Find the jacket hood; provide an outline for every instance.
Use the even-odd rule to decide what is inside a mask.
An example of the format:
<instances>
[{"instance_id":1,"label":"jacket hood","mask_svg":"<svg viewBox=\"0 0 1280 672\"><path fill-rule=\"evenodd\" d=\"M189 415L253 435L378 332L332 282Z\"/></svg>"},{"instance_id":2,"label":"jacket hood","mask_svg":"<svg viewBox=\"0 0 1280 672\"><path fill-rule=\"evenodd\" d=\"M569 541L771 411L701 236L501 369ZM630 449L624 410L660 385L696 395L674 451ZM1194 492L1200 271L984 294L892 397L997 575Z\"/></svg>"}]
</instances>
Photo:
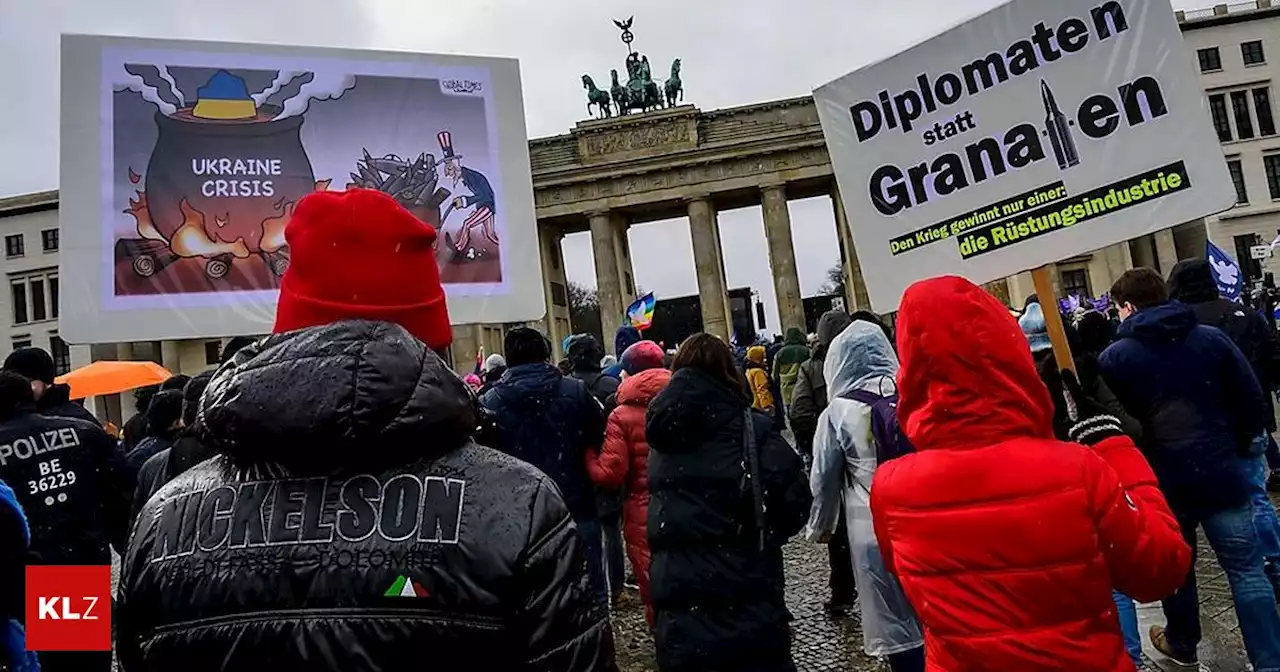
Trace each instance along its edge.
<instances>
[{"instance_id":1,"label":"jacket hood","mask_svg":"<svg viewBox=\"0 0 1280 672\"><path fill-rule=\"evenodd\" d=\"M644 339L640 330L633 326L626 325L618 327L615 333L614 346L614 351L619 358L628 348Z\"/></svg>"},{"instance_id":2,"label":"jacket hood","mask_svg":"<svg viewBox=\"0 0 1280 672\"><path fill-rule=\"evenodd\" d=\"M558 394L561 384L565 377L555 365L543 362L513 366L508 368L499 382L487 393L499 396L502 402L514 408L534 407L546 404L547 400Z\"/></svg>"},{"instance_id":3,"label":"jacket hood","mask_svg":"<svg viewBox=\"0 0 1280 672\"><path fill-rule=\"evenodd\" d=\"M746 398L704 372L691 368L685 368L672 374L668 385L649 405L646 421L646 436L651 446L665 452L695 452L725 425L740 417L749 404Z\"/></svg>"},{"instance_id":4,"label":"jacket hood","mask_svg":"<svg viewBox=\"0 0 1280 672\"><path fill-rule=\"evenodd\" d=\"M1220 294L1209 263L1207 259L1194 259L1179 262L1174 266L1169 276L1170 298L1186 303L1198 303L1210 301L1220 298Z\"/></svg>"},{"instance_id":5,"label":"jacket hood","mask_svg":"<svg viewBox=\"0 0 1280 672\"><path fill-rule=\"evenodd\" d=\"M1053 402L1035 367L1027 340L1006 307L986 291L961 277L945 276L916 283L906 291L900 307L897 337L901 367L898 373L900 420L909 439L921 450L977 448L1021 437L1052 439Z\"/></svg>"},{"instance_id":6,"label":"jacket hood","mask_svg":"<svg viewBox=\"0 0 1280 672\"><path fill-rule=\"evenodd\" d=\"M1048 333L1047 323L1041 306L1038 302L1028 305L1023 315L1018 318L1018 324L1028 342L1033 354L1052 349L1052 343Z\"/></svg>"},{"instance_id":7,"label":"jacket hood","mask_svg":"<svg viewBox=\"0 0 1280 672\"><path fill-rule=\"evenodd\" d=\"M218 452L249 461L276 461L304 472L329 471L351 467L389 466L409 462L456 447L472 434L477 424L474 397L460 378L420 341L402 327L391 323L351 320L276 335L242 349L217 371L204 393L198 414L199 436Z\"/></svg>"},{"instance_id":8,"label":"jacket hood","mask_svg":"<svg viewBox=\"0 0 1280 672\"><path fill-rule=\"evenodd\" d=\"M565 353L575 371L598 371L602 370L601 362L605 354L603 347L593 335L587 334L581 334L571 337Z\"/></svg>"},{"instance_id":9,"label":"jacket hood","mask_svg":"<svg viewBox=\"0 0 1280 672\"><path fill-rule=\"evenodd\" d=\"M1134 338L1142 340L1159 340L1180 341L1199 323L1193 311L1187 304L1176 301L1172 301L1141 310L1133 314L1121 323L1117 331L1118 338Z\"/></svg>"},{"instance_id":10,"label":"jacket hood","mask_svg":"<svg viewBox=\"0 0 1280 672\"><path fill-rule=\"evenodd\" d=\"M786 330L784 341L785 345L798 345L807 347L807 337L805 333L802 329L795 327L791 327Z\"/></svg>"},{"instance_id":11,"label":"jacket hood","mask_svg":"<svg viewBox=\"0 0 1280 672\"><path fill-rule=\"evenodd\" d=\"M879 377L894 378L899 370L899 362L891 344L881 328L873 324L859 321L853 323L838 335L831 343L824 364L824 377L827 382L829 396L834 397L846 395L866 382ZM882 394L891 394L894 389L891 384Z\"/></svg>"},{"instance_id":12,"label":"jacket hood","mask_svg":"<svg viewBox=\"0 0 1280 672\"><path fill-rule=\"evenodd\" d=\"M71 391L69 385L56 383L51 385L46 386L45 390L36 404L37 410L41 411L48 409L56 408L65 404L71 403L70 395Z\"/></svg>"},{"instance_id":13,"label":"jacket hood","mask_svg":"<svg viewBox=\"0 0 1280 672\"><path fill-rule=\"evenodd\" d=\"M818 344L813 353L814 359L822 359L825 355L835 337L853 322L852 317L843 311L833 310L825 313L819 318L816 331L818 339Z\"/></svg>"},{"instance_id":14,"label":"jacket hood","mask_svg":"<svg viewBox=\"0 0 1280 672\"><path fill-rule=\"evenodd\" d=\"M617 392L617 403L625 405L647 406L668 384L672 376L670 371L660 368L653 368L627 377L619 386Z\"/></svg>"}]
</instances>

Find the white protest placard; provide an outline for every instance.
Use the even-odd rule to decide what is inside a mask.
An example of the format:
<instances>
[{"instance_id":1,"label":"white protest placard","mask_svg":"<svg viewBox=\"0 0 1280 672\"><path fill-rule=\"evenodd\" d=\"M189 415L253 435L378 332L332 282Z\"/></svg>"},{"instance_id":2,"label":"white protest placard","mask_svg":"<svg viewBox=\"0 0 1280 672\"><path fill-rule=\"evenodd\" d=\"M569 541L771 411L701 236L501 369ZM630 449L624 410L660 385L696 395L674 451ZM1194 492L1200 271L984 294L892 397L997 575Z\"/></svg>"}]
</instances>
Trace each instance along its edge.
<instances>
[{"instance_id":1,"label":"white protest placard","mask_svg":"<svg viewBox=\"0 0 1280 672\"><path fill-rule=\"evenodd\" d=\"M851 73L815 90L814 97L873 308L881 312L895 311L907 286L921 279L950 273L984 283L1225 210L1235 202L1235 195L1190 58L1168 0L1014 0L894 56Z\"/></svg>"}]
</instances>

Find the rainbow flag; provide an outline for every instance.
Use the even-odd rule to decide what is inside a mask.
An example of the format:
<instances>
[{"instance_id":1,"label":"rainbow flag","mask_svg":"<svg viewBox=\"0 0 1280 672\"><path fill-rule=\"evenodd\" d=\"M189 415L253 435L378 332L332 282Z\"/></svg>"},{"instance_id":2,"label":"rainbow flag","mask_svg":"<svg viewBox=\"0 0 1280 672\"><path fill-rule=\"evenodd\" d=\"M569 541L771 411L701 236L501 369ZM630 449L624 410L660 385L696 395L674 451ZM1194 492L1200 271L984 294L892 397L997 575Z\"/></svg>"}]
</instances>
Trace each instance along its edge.
<instances>
[{"instance_id":1,"label":"rainbow flag","mask_svg":"<svg viewBox=\"0 0 1280 672\"><path fill-rule=\"evenodd\" d=\"M631 326L641 330L649 328L652 324L656 302L654 294L651 292L639 298L628 307L626 314Z\"/></svg>"}]
</instances>

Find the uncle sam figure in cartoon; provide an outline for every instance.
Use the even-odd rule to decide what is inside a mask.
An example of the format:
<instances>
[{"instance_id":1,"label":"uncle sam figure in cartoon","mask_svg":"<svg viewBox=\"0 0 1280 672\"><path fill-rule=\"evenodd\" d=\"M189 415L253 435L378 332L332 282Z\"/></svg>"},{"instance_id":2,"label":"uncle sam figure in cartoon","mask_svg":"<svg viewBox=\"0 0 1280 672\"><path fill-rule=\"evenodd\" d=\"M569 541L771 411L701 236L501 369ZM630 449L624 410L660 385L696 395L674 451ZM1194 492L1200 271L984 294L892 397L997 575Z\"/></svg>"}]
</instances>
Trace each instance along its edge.
<instances>
[{"instance_id":1,"label":"uncle sam figure in cartoon","mask_svg":"<svg viewBox=\"0 0 1280 672\"><path fill-rule=\"evenodd\" d=\"M454 198L449 211L466 208L474 206L474 210L465 218L454 248L457 253L464 253L470 245L471 231L478 227L483 236L495 245L499 243L495 227L496 204L493 190L487 178L479 172L462 165L462 156L455 153L450 132L446 130L438 133L438 140L443 153L442 161L445 176L451 179L455 188L459 182L472 194L458 196Z\"/></svg>"}]
</instances>

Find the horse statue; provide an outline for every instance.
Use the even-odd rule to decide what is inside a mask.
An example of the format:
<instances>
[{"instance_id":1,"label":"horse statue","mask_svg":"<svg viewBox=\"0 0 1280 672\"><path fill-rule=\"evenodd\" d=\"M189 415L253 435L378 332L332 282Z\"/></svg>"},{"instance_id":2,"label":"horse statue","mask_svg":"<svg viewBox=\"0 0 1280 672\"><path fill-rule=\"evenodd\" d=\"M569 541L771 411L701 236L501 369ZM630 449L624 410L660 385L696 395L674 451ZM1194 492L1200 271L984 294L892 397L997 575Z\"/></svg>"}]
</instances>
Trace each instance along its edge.
<instances>
[{"instance_id":1,"label":"horse statue","mask_svg":"<svg viewBox=\"0 0 1280 672\"><path fill-rule=\"evenodd\" d=\"M667 107L672 107L676 106L677 100L683 101L683 88L680 76L681 66L681 59L677 58L672 62L670 73L670 77L665 83L664 87Z\"/></svg>"},{"instance_id":2,"label":"horse statue","mask_svg":"<svg viewBox=\"0 0 1280 672\"><path fill-rule=\"evenodd\" d=\"M618 72L616 68L611 71L611 88L610 90L614 104L617 108L617 112L620 116L628 114L628 110L629 99L627 89L619 83Z\"/></svg>"},{"instance_id":3,"label":"horse statue","mask_svg":"<svg viewBox=\"0 0 1280 672\"><path fill-rule=\"evenodd\" d=\"M583 86L587 93L588 101L587 106L588 114L592 115L591 105L595 105L597 109L598 117L602 119L611 117L612 113L609 94L597 88L592 79L589 75L585 74L582 77Z\"/></svg>"}]
</instances>

